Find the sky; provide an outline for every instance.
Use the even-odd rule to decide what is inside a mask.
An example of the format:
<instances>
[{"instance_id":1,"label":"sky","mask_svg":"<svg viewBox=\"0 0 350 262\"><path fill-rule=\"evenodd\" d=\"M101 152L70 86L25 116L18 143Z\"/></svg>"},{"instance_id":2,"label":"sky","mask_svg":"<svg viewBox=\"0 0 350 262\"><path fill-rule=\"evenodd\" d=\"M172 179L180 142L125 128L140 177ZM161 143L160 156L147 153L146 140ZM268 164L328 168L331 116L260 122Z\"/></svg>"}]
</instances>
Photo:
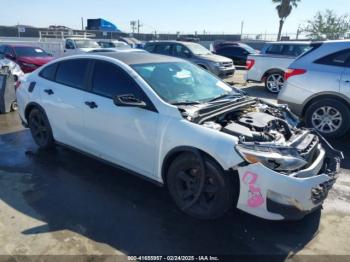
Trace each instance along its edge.
<instances>
[{"instance_id":1,"label":"sky","mask_svg":"<svg viewBox=\"0 0 350 262\"><path fill-rule=\"evenodd\" d=\"M9 25L22 24L43 27L50 25L62 25L77 29L81 29L81 17L83 17L86 25L86 18L103 18L117 25L122 31L131 32L130 21L139 19L143 25L141 32L147 33L157 31L157 33L195 33L193 32L203 33L204 29L208 33L240 33L242 20L244 22L243 33L250 34L278 33L278 16L274 5L271 0L168 0L40 0L3 0L0 12L0 25ZM340 14L350 13L350 0L302 0L286 21L283 33L295 33L299 25L303 25L319 11L331 9Z\"/></svg>"}]
</instances>

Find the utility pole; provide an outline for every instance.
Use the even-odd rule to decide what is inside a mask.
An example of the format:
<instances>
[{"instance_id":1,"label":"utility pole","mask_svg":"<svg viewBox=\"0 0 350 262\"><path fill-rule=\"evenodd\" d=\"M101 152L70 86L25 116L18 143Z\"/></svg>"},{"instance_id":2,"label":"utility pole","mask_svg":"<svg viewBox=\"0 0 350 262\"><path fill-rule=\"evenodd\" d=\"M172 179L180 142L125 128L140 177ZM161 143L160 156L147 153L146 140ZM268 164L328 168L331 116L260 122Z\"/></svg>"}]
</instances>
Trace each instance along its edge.
<instances>
[{"instance_id":1,"label":"utility pole","mask_svg":"<svg viewBox=\"0 0 350 262\"><path fill-rule=\"evenodd\" d=\"M140 20L137 20L137 31L139 36L140 32L140 28L143 26L140 22Z\"/></svg>"},{"instance_id":2,"label":"utility pole","mask_svg":"<svg viewBox=\"0 0 350 262\"><path fill-rule=\"evenodd\" d=\"M132 30L133 35L134 34L137 26L137 21L133 20L134 21L130 21L130 25Z\"/></svg>"},{"instance_id":3,"label":"utility pole","mask_svg":"<svg viewBox=\"0 0 350 262\"><path fill-rule=\"evenodd\" d=\"M241 37L242 39L244 25L244 21L241 21Z\"/></svg>"},{"instance_id":4,"label":"utility pole","mask_svg":"<svg viewBox=\"0 0 350 262\"><path fill-rule=\"evenodd\" d=\"M84 20L82 16L81 18L81 23L82 31L84 31Z\"/></svg>"}]
</instances>

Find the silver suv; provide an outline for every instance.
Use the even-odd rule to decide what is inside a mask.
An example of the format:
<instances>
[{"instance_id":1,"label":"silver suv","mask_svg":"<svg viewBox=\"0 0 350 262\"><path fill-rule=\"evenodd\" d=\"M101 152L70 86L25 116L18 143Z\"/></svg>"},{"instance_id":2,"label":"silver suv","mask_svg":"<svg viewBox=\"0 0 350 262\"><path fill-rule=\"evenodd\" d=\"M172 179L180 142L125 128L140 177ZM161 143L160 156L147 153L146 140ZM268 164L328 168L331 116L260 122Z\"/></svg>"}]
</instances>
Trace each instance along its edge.
<instances>
[{"instance_id":1,"label":"silver suv","mask_svg":"<svg viewBox=\"0 0 350 262\"><path fill-rule=\"evenodd\" d=\"M214 54L209 50L203 46L197 43L190 42L170 41L162 41L158 42L147 42L144 48L148 52L177 57L188 60L193 63L207 70L223 79L233 76L235 71L235 67L232 60L228 58Z\"/></svg>"},{"instance_id":2,"label":"silver suv","mask_svg":"<svg viewBox=\"0 0 350 262\"><path fill-rule=\"evenodd\" d=\"M313 43L310 50L299 57L291 64L285 74L286 85L282 89L278 97L279 103L283 103L288 104L292 111L303 118L306 125L314 128L323 135L329 137L338 137L344 135L350 128L350 40L343 40L341 41L329 41Z\"/></svg>"}]
</instances>

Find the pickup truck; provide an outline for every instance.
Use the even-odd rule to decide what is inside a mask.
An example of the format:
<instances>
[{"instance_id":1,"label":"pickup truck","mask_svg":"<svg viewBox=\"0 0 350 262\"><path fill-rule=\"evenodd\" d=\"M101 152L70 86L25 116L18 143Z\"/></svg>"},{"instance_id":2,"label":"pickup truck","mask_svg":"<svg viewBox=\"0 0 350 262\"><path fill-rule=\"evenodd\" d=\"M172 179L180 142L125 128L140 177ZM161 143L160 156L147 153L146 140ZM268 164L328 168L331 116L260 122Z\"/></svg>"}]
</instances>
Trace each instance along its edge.
<instances>
[{"instance_id":1,"label":"pickup truck","mask_svg":"<svg viewBox=\"0 0 350 262\"><path fill-rule=\"evenodd\" d=\"M246 68L247 66L247 72L245 77L247 82L255 82L264 83L267 90L273 93L278 93L284 85L284 72L288 67L295 59L297 57L307 51L310 47L310 42L292 42L277 42L267 43L263 48L259 54L250 54L247 59Z\"/></svg>"}]
</instances>

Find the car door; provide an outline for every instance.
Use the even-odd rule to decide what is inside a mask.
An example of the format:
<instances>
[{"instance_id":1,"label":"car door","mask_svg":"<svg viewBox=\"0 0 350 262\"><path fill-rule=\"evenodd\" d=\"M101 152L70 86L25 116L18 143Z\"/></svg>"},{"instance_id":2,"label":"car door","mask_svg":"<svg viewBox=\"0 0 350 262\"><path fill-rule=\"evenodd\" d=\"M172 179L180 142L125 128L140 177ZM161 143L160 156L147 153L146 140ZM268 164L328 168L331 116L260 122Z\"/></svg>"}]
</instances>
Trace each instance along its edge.
<instances>
[{"instance_id":1,"label":"car door","mask_svg":"<svg viewBox=\"0 0 350 262\"><path fill-rule=\"evenodd\" d=\"M89 153L116 164L136 172L150 177L154 176L157 143L157 133L159 116L151 102L134 80L125 71L115 64L105 61L95 60L93 70L90 80L91 86L91 92L86 98L86 105L84 109L84 120L85 122L84 135L87 139L86 145ZM117 106L113 100L118 97L118 101L135 100L145 101L148 107L142 108L137 106L127 105L120 103Z\"/></svg>"},{"instance_id":2,"label":"car door","mask_svg":"<svg viewBox=\"0 0 350 262\"><path fill-rule=\"evenodd\" d=\"M71 59L50 65L43 70L40 74L41 78L38 84L41 89L41 103L44 108L50 122L55 140L70 146L83 150L85 146L85 140L82 134L83 126L83 110L86 93L85 89L86 85L86 80L88 69L91 61L87 59Z\"/></svg>"},{"instance_id":3,"label":"car door","mask_svg":"<svg viewBox=\"0 0 350 262\"><path fill-rule=\"evenodd\" d=\"M349 49L345 51L344 57L346 60L345 65L345 69L342 74L341 76L340 87L340 92L343 94L350 100L350 49Z\"/></svg>"},{"instance_id":4,"label":"car door","mask_svg":"<svg viewBox=\"0 0 350 262\"><path fill-rule=\"evenodd\" d=\"M346 49L330 54L315 61L312 65L308 71L308 80L312 83L318 83L318 85L314 87L314 92L320 92L324 91L331 92L346 92L347 90L346 85L347 87L347 78L345 70L346 64L349 58L350 54L350 49Z\"/></svg>"}]
</instances>

